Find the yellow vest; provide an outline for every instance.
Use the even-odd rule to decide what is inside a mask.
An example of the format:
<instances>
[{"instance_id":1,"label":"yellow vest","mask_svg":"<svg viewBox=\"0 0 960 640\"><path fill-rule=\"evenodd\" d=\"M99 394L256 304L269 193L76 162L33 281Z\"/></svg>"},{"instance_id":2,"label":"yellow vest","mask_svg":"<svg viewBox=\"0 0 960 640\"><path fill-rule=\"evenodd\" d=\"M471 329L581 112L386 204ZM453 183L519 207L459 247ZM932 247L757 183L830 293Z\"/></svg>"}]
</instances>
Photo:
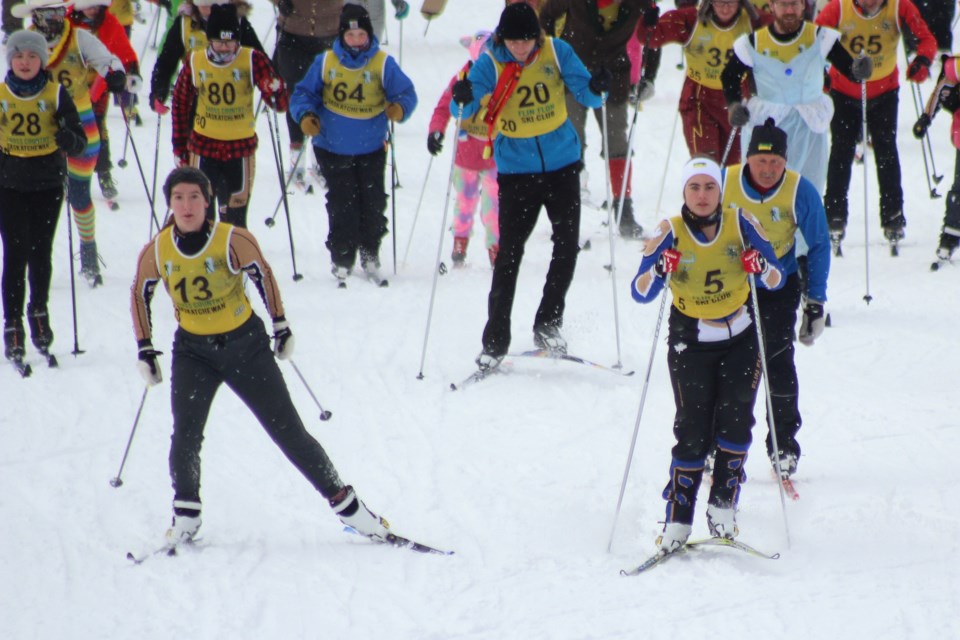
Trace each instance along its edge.
<instances>
[{"instance_id":1,"label":"yellow vest","mask_svg":"<svg viewBox=\"0 0 960 640\"><path fill-rule=\"evenodd\" d=\"M4 154L19 157L35 157L49 155L58 150L55 137L59 127L56 116L60 86L57 82L47 82L42 91L34 96L25 98L14 95L5 83L0 84L0 149Z\"/></svg>"},{"instance_id":2,"label":"yellow vest","mask_svg":"<svg viewBox=\"0 0 960 640\"><path fill-rule=\"evenodd\" d=\"M676 249L681 252L680 263L670 282L674 306L686 316L701 319L716 319L728 316L738 310L745 302L749 293L747 276L740 261L743 245L738 223L738 214L736 210L723 209L717 236L710 243L702 243L693 236L679 215L669 219L676 243Z\"/></svg>"},{"instance_id":3,"label":"yellow vest","mask_svg":"<svg viewBox=\"0 0 960 640\"><path fill-rule=\"evenodd\" d=\"M131 0L112 0L108 9L117 19L120 24L125 27L132 26L134 19L134 15L133 4Z\"/></svg>"},{"instance_id":4,"label":"yellow vest","mask_svg":"<svg viewBox=\"0 0 960 640\"><path fill-rule=\"evenodd\" d=\"M204 29L197 27L193 20L186 16L183 16L181 22L181 31L184 48L187 57L192 52L205 50L208 44L208 40Z\"/></svg>"},{"instance_id":5,"label":"yellow vest","mask_svg":"<svg viewBox=\"0 0 960 640\"><path fill-rule=\"evenodd\" d=\"M514 91L501 111L497 131L506 137L519 138L528 138L546 134L559 128L567 119L565 95L565 84L561 76L553 45L553 38L547 37L535 60L524 68ZM505 67L488 52L496 67L498 79Z\"/></svg>"},{"instance_id":6,"label":"yellow vest","mask_svg":"<svg viewBox=\"0 0 960 640\"><path fill-rule=\"evenodd\" d=\"M791 42L782 43L774 39L769 30L769 26L755 31L755 50L762 55L786 63L800 53L807 50L816 45L816 25L810 22L804 22L803 29Z\"/></svg>"},{"instance_id":7,"label":"yellow vest","mask_svg":"<svg viewBox=\"0 0 960 640\"><path fill-rule=\"evenodd\" d=\"M384 68L388 55L379 49L362 68L351 69L343 65L337 56L330 52L324 54L323 71L323 102L325 107L334 113L351 118L363 120L371 119L383 113L386 103L386 96L383 85Z\"/></svg>"},{"instance_id":8,"label":"yellow vest","mask_svg":"<svg viewBox=\"0 0 960 640\"><path fill-rule=\"evenodd\" d=\"M840 0L840 14L837 29L841 34L840 44L855 58L863 51L873 60L873 70L869 80L884 78L894 72L897 62L897 50L899 41L898 10L898 2L894 0L882 5L877 15L868 18L863 16L854 8L852 0Z\"/></svg>"},{"instance_id":9,"label":"yellow vest","mask_svg":"<svg viewBox=\"0 0 960 640\"><path fill-rule=\"evenodd\" d=\"M198 95L193 131L207 137L225 141L247 139L255 134L253 94L253 67L252 63L253 49L241 46L233 61L225 65L216 65L207 58L206 51L195 51L190 56L192 79Z\"/></svg>"},{"instance_id":10,"label":"yellow vest","mask_svg":"<svg viewBox=\"0 0 960 640\"><path fill-rule=\"evenodd\" d=\"M758 12L764 12L771 13L770 0L751 0L751 3Z\"/></svg>"},{"instance_id":11,"label":"yellow vest","mask_svg":"<svg viewBox=\"0 0 960 640\"><path fill-rule=\"evenodd\" d=\"M797 226L795 207L796 196L801 175L787 168L783 179L775 192L766 196L763 200L752 199L746 192L743 186L743 164L727 167L722 200L724 209L743 209L753 214L760 222L778 258L783 257L794 245Z\"/></svg>"},{"instance_id":12,"label":"yellow vest","mask_svg":"<svg viewBox=\"0 0 960 640\"><path fill-rule=\"evenodd\" d=\"M704 24L699 19L684 49L687 76L692 80L708 88L718 90L722 89L721 75L723 70L733 53L733 44L737 38L752 31L750 19L746 11L741 10L736 20L728 27L720 27L711 20Z\"/></svg>"},{"instance_id":13,"label":"yellow vest","mask_svg":"<svg viewBox=\"0 0 960 640\"><path fill-rule=\"evenodd\" d=\"M79 112L92 108L87 78L88 70L82 58L76 40L76 29L70 22L66 20L63 37L49 54L50 61L58 60L57 64L52 64L46 68L53 76L55 80L65 88L75 104Z\"/></svg>"},{"instance_id":14,"label":"yellow vest","mask_svg":"<svg viewBox=\"0 0 960 640\"><path fill-rule=\"evenodd\" d=\"M205 247L196 256L184 256L176 246L174 240L174 226L164 229L155 238L155 256L163 283L174 304L175 317L181 328L190 333L198 335L213 335L228 332L241 326L252 314L251 306L244 292L242 273L232 269L229 262L229 245L233 227L228 223L216 223Z\"/></svg>"}]
</instances>

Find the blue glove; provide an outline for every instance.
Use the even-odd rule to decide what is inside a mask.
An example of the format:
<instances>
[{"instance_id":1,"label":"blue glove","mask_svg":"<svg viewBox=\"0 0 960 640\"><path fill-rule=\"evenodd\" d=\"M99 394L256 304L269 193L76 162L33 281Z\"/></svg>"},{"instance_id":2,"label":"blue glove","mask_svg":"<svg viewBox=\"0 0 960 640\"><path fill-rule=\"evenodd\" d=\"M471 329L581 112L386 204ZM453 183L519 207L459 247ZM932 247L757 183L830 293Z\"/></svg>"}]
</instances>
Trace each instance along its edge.
<instances>
[{"instance_id":1,"label":"blue glove","mask_svg":"<svg viewBox=\"0 0 960 640\"><path fill-rule=\"evenodd\" d=\"M396 11L395 16L397 20L402 20L408 16L410 11L410 7L409 3L404 0L392 0L393 5Z\"/></svg>"}]
</instances>

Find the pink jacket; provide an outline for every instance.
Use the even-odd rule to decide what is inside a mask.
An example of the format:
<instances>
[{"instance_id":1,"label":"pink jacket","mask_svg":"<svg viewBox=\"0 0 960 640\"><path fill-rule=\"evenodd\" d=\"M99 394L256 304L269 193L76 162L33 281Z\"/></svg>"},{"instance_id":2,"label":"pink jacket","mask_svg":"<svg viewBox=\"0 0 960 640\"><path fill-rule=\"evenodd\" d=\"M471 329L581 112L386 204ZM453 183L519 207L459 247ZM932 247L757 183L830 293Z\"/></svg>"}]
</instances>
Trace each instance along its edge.
<instances>
[{"instance_id":1,"label":"pink jacket","mask_svg":"<svg viewBox=\"0 0 960 640\"><path fill-rule=\"evenodd\" d=\"M487 141L472 136L461 130L459 134L455 163L460 168L476 171L485 171L495 168L495 163L492 156L487 159L483 159L483 151ZM471 63L467 63L451 80L440 98L432 115L429 127L429 133L439 132L443 134L451 117L449 108L452 98L452 88L462 72L469 71Z\"/></svg>"}]
</instances>

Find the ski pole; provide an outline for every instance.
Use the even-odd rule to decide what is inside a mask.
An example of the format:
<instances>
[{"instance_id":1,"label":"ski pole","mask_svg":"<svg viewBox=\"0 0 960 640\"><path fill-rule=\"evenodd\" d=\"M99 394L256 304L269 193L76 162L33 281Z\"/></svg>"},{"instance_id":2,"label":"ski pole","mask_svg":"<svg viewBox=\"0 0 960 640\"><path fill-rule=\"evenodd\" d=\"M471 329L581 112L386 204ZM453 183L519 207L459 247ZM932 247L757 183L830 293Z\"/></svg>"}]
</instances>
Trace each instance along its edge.
<instances>
[{"instance_id":1,"label":"ski pole","mask_svg":"<svg viewBox=\"0 0 960 640\"><path fill-rule=\"evenodd\" d=\"M677 126L679 119L679 109L675 113L671 134L668 145L666 158L656 205L655 215L659 215L661 210L662 199L664 192L665 184L672 154Z\"/></svg>"},{"instance_id":2,"label":"ski pole","mask_svg":"<svg viewBox=\"0 0 960 640\"><path fill-rule=\"evenodd\" d=\"M615 247L613 232L613 223L612 188L609 149L609 141L607 121L607 102L608 94L604 94L601 108L602 132L602 140L606 178L607 189L606 193L610 206L608 206L608 233L610 253L610 275L612 290L615 331L615 338L617 353L617 361L613 368L618 369L622 368L618 303L616 276ZM623 178L622 194L626 192L627 174ZM622 212L623 203L621 199L618 215ZM627 173L626 164L623 171ZM627 157L629 158L629 144Z\"/></svg>"},{"instance_id":3,"label":"ski pole","mask_svg":"<svg viewBox=\"0 0 960 640\"><path fill-rule=\"evenodd\" d=\"M867 104L866 79L861 82L861 113L862 119L863 157L863 188L865 255L865 284L866 290L863 299L868 305L872 299L870 292L869 241L868 186L867 151L868 150L867 139L868 128L867 123ZM861 57L866 55L861 51ZM929 175L926 176L929 184ZM926 157L924 157L926 164Z\"/></svg>"},{"instance_id":4,"label":"ski pole","mask_svg":"<svg viewBox=\"0 0 960 640\"><path fill-rule=\"evenodd\" d=\"M720 162L720 166L724 167L727 158L731 150L735 139L740 130L740 127L734 127L734 129L732 130L727 142L722 156Z\"/></svg>"},{"instance_id":5,"label":"ski pole","mask_svg":"<svg viewBox=\"0 0 960 640\"><path fill-rule=\"evenodd\" d=\"M392 244L393 274L397 275L396 242L397 235L396 216L396 190L399 186L398 175L396 165L395 145L394 136L395 131L393 121L390 125L388 141L389 142L391 159L391 227L392 231L391 236Z\"/></svg>"},{"instance_id":6,"label":"ski pole","mask_svg":"<svg viewBox=\"0 0 960 640\"><path fill-rule=\"evenodd\" d=\"M448 178L442 218L440 229L440 236L437 249L431 292L420 363L420 369L417 376L418 381L424 379L423 371L433 311L438 280L440 273L441 257L444 238L447 229L446 223L454 177L456 154L460 135L456 135L452 147L451 165ZM464 105L458 103L458 111L454 131L459 132L463 115Z\"/></svg>"},{"instance_id":7,"label":"ski pole","mask_svg":"<svg viewBox=\"0 0 960 640\"><path fill-rule=\"evenodd\" d=\"M117 475L109 481L111 487L118 488L123 485L122 474L132 443L135 433L141 417L142 412L149 389L149 385L145 385L136 415L120 465Z\"/></svg>"},{"instance_id":8,"label":"ski pole","mask_svg":"<svg viewBox=\"0 0 960 640\"><path fill-rule=\"evenodd\" d=\"M155 145L153 177L150 201L154 204L156 201L156 196L158 173L158 166L161 126L161 116L157 113L157 121ZM153 213L153 217L155 217L155 212L152 208Z\"/></svg>"},{"instance_id":9,"label":"ski pole","mask_svg":"<svg viewBox=\"0 0 960 640\"><path fill-rule=\"evenodd\" d=\"M148 28L148 34L159 29L159 18L161 11L158 5L156 6L150 26ZM138 60L142 62L145 60L145 56L148 44L150 41L150 34L144 42L143 48L140 53Z\"/></svg>"},{"instance_id":10,"label":"ski pole","mask_svg":"<svg viewBox=\"0 0 960 640\"><path fill-rule=\"evenodd\" d=\"M65 179L65 195L64 199L66 205L68 233L68 243L69 267L71 291L72 322L73 328L74 346L72 351L72 355L77 356L86 352L79 348L78 339L78 324L76 298L76 290L74 268L73 262L74 262L73 240L72 229L73 225L72 218L72 210L69 199L69 181Z\"/></svg>"},{"instance_id":11,"label":"ski pole","mask_svg":"<svg viewBox=\"0 0 960 640\"><path fill-rule=\"evenodd\" d=\"M925 170L925 177L927 182L929 195L931 199L939 198L940 196L935 187L931 178L930 167L927 155L927 147L923 139L921 142L921 147ZM914 83L910 83L913 93L913 102L917 117L920 118L920 109L917 105L916 100L917 96L916 92L918 89ZM866 146L867 148L866 137L863 141L864 147L864 161L866 157Z\"/></svg>"},{"instance_id":12,"label":"ski pole","mask_svg":"<svg viewBox=\"0 0 960 640\"><path fill-rule=\"evenodd\" d=\"M930 159L930 164L931 176L934 184L938 184L943 180L943 175L938 174L936 167L932 145L928 131L924 133L923 142L927 148ZM911 82L911 87L913 92L917 115L918 119L924 108L921 89L917 84Z\"/></svg>"},{"instance_id":13,"label":"ski pole","mask_svg":"<svg viewBox=\"0 0 960 640\"><path fill-rule=\"evenodd\" d=\"M429 159L427 169L415 212L402 263L405 268L407 259L418 217L427 187L431 168L434 157L432 154Z\"/></svg>"},{"instance_id":14,"label":"ski pole","mask_svg":"<svg viewBox=\"0 0 960 640\"><path fill-rule=\"evenodd\" d=\"M791 540L787 514L785 489L779 480L783 477L779 457L779 449L773 416L774 412L772 400L762 326L759 311L758 297L756 287L755 277L753 273L748 273L748 279L751 295L753 318L755 326L763 380L767 412L767 423L771 438L771 443L775 454L773 458L773 466L777 477L785 531L787 547L791 547ZM865 81L863 84L865 97Z\"/></svg>"},{"instance_id":15,"label":"ski pole","mask_svg":"<svg viewBox=\"0 0 960 640\"><path fill-rule=\"evenodd\" d=\"M144 190L150 205L150 211L152 222L158 232L160 229L160 225L156 217L154 200L147 182L143 168L136 145L135 141L130 131L130 125L125 116L123 119L130 142L131 149L133 150L135 160Z\"/></svg>"},{"instance_id":16,"label":"ski pole","mask_svg":"<svg viewBox=\"0 0 960 640\"><path fill-rule=\"evenodd\" d=\"M622 480L607 549L608 554L611 551L619 515L620 513L626 486L631 467L649 385L655 354L667 301L670 282L672 274L668 273L666 277L654 333L645 377L643 385L633 432L628 452L627 460Z\"/></svg>"},{"instance_id":17,"label":"ski pole","mask_svg":"<svg viewBox=\"0 0 960 640\"><path fill-rule=\"evenodd\" d=\"M280 148L280 143L274 129L279 127L277 121L276 111L272 111L272 120L268 114L267 120L272 143L275 151L274 158L276 165L279 183L282 189L282 200L284 207L287 224L289 244L290 248L293 271L293 281L300 281L304 276L297 271L294 242L291 225L290 213L282 167L282 152Z\"/></svg>"},{"instance_id":18,"label":"ski pole","mask_svg":"<svg viewBox=\"0 0 960 640\"><path fill-rule=\"evenodd\" d=\"M285 200L284 195L288 193L289 186L295 175L297 166L299 167L301 159L308 143L305 141L299 150L294 166L294 170L292 170L283 183L283 192L276 205L273 214L265 219L264 224L268 227L272 228L275 224L275 220L280 208L283 204Z\"/></svg>"},{"instance_id":19,"label":"ski pole","mask_svg":"<svg viewBox=\"0 0 960 640\"><path fill-rule=\"evenodd\" d=\"M332 412L324 409L304 377L295 363L292 359L288 360L292 367L309 394L320 411L320 421L328 421L332 416Z\"/></svg>"}]
</instances>

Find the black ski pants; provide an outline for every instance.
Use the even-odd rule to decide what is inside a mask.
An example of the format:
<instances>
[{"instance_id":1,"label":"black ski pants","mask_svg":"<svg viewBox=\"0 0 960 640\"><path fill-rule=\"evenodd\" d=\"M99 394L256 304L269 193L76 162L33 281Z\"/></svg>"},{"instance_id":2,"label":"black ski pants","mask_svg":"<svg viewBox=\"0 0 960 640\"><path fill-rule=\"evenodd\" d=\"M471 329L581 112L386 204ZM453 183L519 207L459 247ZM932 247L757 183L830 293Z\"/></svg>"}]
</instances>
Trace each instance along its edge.
<instances>
[{"instance_id":1,"label":"black ski pants","mask_svg":"<svg viewBox=\"0 0 960 640\"><path fill-rule=\"evenodd\" d=\"M192 156L191 165L197 167L210 179L213 196L207 210L207 218L213 220L218 212L220 220L243 228L247 228L247 211L255 175L255 155L227 160L219 160L201 156Z\"/></svg>"},{"instance_id":2,"label":"black ski pants","mask_svg":"<svg viewBox=\"0 0 960 640\"><path fill-rule=\"evenodd\" d=\"M331 48L338 37L318 38L296 35L280 30L274 55L274 66L284 82L288 93L292 94L295 87L303 78L317 55ZM303 144L305 137L298 123L293 119L288 111L285 116L289 133L291 146L299 146Z\"/></svg>"},{"instance_id":3,"label":"black ski pants","mask_svg":"<svg viewBox=\"0 0 960 640\"><path fill-rule=\"evenodd\" d=\"M314 146L321 173L328 186L326 201L329 223L327 245L334 265L350 269L354 266L358 248L363 258L378 259L381 240L387 233L387 219L384 214L387 202L387 196L384 190L386 149L363 155L339 155Z\"/></svg>"},{"instance_id":4,"label":"black ski pants","mask_svg":"<svg viewBox=\"0 0 960 640\"><path fill-rule=\"evenodd\" d=\"M872 145L871 155L875 161L880 194L880 217L882 226L896 228L904 226L900 160L896 143L899 88L867 100L867 126ZM848 194L856 145L862 135L862 100L831 91L835 111L831 123L831 147L824 204L830 229L839 231L846 228L848 217Z\"/></svg>"},{"instance_id":5,"label":"black ski pants","mask_svg":"<svg viewBox=\"0 0 960 640\"><path fill-rule=\"evenodd\" d=\"M9 325L22 323L26 290L26 280L29 275L31 307L46 308L48 300L52 273L51 259L55 234L64 195L62 187L39 191L21 191L5 187L0 189L0 235L3 247L3 258L2 291L4 318Z\"/></svg>"},{"instance_id":6,"label":"black ski pants","mask_svg":"<svg viewBox=\"0 0 960 640\"><path fill-rule=\"evenodd\" d=\"M960 237L960 148L955 153L955 169L953 183L946 197L946 204L940 243L943 246L957 246L957 237Z\"/></svg>"},{"instance_id":7,"label":"black ski pants","mask_svg":"<svg viewBox=\"0 0 960 640\"><path fill-rule=\"evenodd\" d=\"M176 331L172 354L171 400L174 423L168 462L176 501L200 502L201 461L200 456L204 430L212 402L219 387L223 382L247 405L270 437L292 463L325 498L332 498L343 485L333 464L320 444L307 432L295 407L275 359L262 321L255 315L240 327L228 333L209 336L198 336L180 329Z\"/></svg>"},{"instance_id":8,"label":"black ski pants","mask_svg":"<svg viewBox=\"0 0 960 640\"><path fill-rule=\"evenodd\" d=\"M800 456L800 447L795 438L802 424L798 403L799 385L795 362L795 348L797 313L801 298L800 276L796 273L789 275L783 287L775 292L760 287L756 288L761 319L773 411L773 421L780 451ZM768 455L773 451L772 438L768 432L766 447Z\"/></svg>"},{"instance_id":9,"label":"black ski pants","mask_svg":"<svg viewBox=\"0 0 960 640\"><path fill-rule=\"evenodd\" d=\"M506 355L511 341L511 315L519 271L526 243L535 228L541 207L545 208L552 227L553 252L540 304L534 320L534 328L545 326L562 327L566 293L574 276L579 248L580 207L579 162L551 172L535 174L499 174L500 247L495 264L488 301L488 320L482 336L483 352L497 356Z\"/></svg>"}]
</instances>

